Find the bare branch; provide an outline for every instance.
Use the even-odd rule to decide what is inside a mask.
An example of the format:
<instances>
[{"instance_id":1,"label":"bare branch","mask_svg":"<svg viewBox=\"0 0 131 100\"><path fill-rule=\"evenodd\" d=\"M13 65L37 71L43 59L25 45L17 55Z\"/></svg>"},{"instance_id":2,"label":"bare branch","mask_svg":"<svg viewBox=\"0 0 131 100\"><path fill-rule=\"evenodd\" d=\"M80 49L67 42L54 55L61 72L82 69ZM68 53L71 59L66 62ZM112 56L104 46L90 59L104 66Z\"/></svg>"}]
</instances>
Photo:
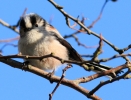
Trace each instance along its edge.
<instances>
[{"instance_id":1,"label":"bare branch","mask_svg":"<svg viewBox=\"0 0 131 100\"><path fill-rule=\"evenodd\" d=\"M1 24L6 27L14 31L19 34L19 30L17 28L19 24L19 19L17 23L17 24L12 26L7 23L1 19L0 20L0 24ZM23 16L24 16L27 10L27 9L26 7L22 15Z\"/></svg>"},{"instance_id":2,"label":"bare branch","mask_svg":"<svg viewBox=\"0 0 131 100\"><path fill-rule=\"evenodd\" d=\"M101 33L100 36L101 37L99 42L99 46L96 50L93 55L92 61L97 61L98 59L97 60L98 55L102 53L102 48L103 44L102 40L103 40Z\"/></svg>"},{"instance_id":3,"label":"bare branch","mask_svg":"<svg viewBox=\"0 0 131 100\"><path fill-rule=\"evenodd\" d=\"M1 47L0 50L0 55L3 51L3 50L5 47L11 45L9 46L17 47L17 45L11 43L7 43Z\"/></svg>"},{"instance_id":4,"label":"bare branch","mask_svg":"<svg viewBox=\"0 0 131 100\"><path fill-rule=\"evenodd\" d=\"M56 59L61 61L63 63L71 63L76 64L81 66L81 65L86 63L86 64L90 62L91 61L85 61L81 62L69 60L64 60L58 57L51 54L43 56L37 57L39 56L36 56L21 55L14 55L4 56L0 56L0 59L3 59L16 58L31 59L37 59L42 60L43 58L52 57ZM86 82L91 80L92 78L88 78L90 77L94 77L93 78L94 79L102 76L108 75L115 72L117 73L118 72L119 73L121 69L125 68L128 66L126 64L119 66L115 68L113 68L107 71L95 74L92 76L87 77L87 79L85 78L83 79L85 80L81 81L82 84L83 81Z\"/></svg>"},{"instance_id":5,"label":"bare branch","mask_svg":"<svg viewBox=\"0 0 131 100\"><path fill-rule=\"evenodd\" d=\"M75 18L66 13L63 9L64 8L59 8L60 4L59 6L58 4L53 1L55 0L47 0L52 4L53 4L55 8L59 10L64 16L66 20L67 25L70 26L69 23L69 17L71 19L78 24L86 31L87 31L88 34L91 34L99 38L100 38L100 36L94 32L88 29L82 22ZM117 52L120 54L122 54L124 51L118 48L114 45L108 41L103 37L103 41L105 42L110 46ZM123 58L127 61L128 61L130 60L126 57Z\"/></svg>"},{"instance_id":6,"label":"bare branch","mask_svg":"<svg viewBox=\"0 0 131 100\"><path fill-rule=\"evenodd\" d=\"M0 20L0 24L1 24L6 27L14 31L19 34L19 30L10 25L1 19Z\"/></svg>"},{"instance_id":7,"label":"bare branch","mask_svg":"<svg viewBox=\"0 0 131 100\"><path fill-rule=\"evenodd\" d=\"M105 0L105 3L104 3L99 15L96 20L92 22L93 23L86 28L90 28L89 29L91 28L99 21L102 16L103 11L108 1L109 0Z\"/></svg>"},{"instance_id":8,"label":"bare branch","mask_svg":"<svg viewBox=\"0 0 131 100\"><path fill-rule=\"evenodd\" d=\"M82 87L78 85L78 81L80 83L84 82L83 83L91 80L101 76L108 75L108 74L121 69L124 68L128 67L126 66L128 65L124 65L120 66L117 68L112 69L108 71L96 74L92 76L87 77L89 78L84 78L72 81L70 80L68 80L64 78L62 79L61 84L63 84L72 88L73 88L78 91L90 98L93 98L93 100L100 100L99 98L94 95L88 95L89 91L86 90ZM29 69L23 69L25 70L33 73L43 77L49 80L50 78L48 75L48 73L42 70L37 68L30 65L29 64ZM5 58L1 59L3 58L0 58L0 61L9 65L16 68L22 69L23 64L14 60L12 60L8 58L8 60L5 56ZM59 82L60 80L60 78L53 75L51 78L51 80L55 82Z\"/></svg>"},{"instance_id":9,"label":"bare branch","mask_svg":"<svg viewBox=\"0 0 131 100\"><path fill-rule=\"evenodd\" d=\"M131 53L127 53L129 54L121 54L119 55L117 54L109 58L104 58L97 61L98 62L106 62L113 59L120 57L122 57L131 56Z\"/></svg>"},{"instance_id":10,"label":"bare branch","mask_svg":"<svg viewBox=\"0 0 131 100\"><path fill-rule=\"evenodd\" d=\"M83 77L76 80L76 81L78 84L81 83L85 83L93 80L100 77L104 76L109 75L115 72L119 72L123 69L128 68L128 65L127 64L123 64L123 65L118 66L115 68L110 69L110 70L99 73L97 73L93 75L87 77Z\"/></svg>"},{"instance_id":11,"label":"bare branch","mask_svg":"<svg viewBox=\"0 0 131 100\"><path fill-rule=\"evenodd\" d=\"M35 74L44 78L48 80L50 80L54 82L58 82L57 83L60 81L60 77L58 77L54 75L51 77L49 77L48 72L45 72L45 71L33 66L29 65L28 68L24 67L24 69L23 66L23 64L17 61L10 59L4 59L0 58L0 61L10 66L15 68L22 69L27 71ZM89 93L89 91L81 86L80 86L74 82L74 81L63 78L61 82L61 84L62 84L66 86L70 87L81 93L87 97L92 99L95 100L102 100L100 98L95 95L91 95L87 94Z\"/></svg>"},{"instance_id":12,"label":"bare branch","mask_svg":"<svg viewBox=\"0 0 131 100\"><path fill-rule=\"evenodd\" d=\"M124 52L130 49L131 47L131 43L129 46L122 49L123 53Z\"/></svg>"},{"instance_id":13,"label":"bare branch","mask_svg":"<svg viewBox=\"0 0 131 100\"><path fill-rule=\"evenodd\" d=\"M72 63L80 65L86 63L91 62L89 61L85 61L81 62L70 60L65 60L57 56L53 55L53 53L50 54L42 56L35 56L21 55L12 55L4 56L0 56L0 60L1 59L5 58L4 59L12 58L16 58L29 59L37 59L41 60L45 58L52 57L56 59L61 61L63 63Z\"/></svg>"},{"instance_id":14,"label":"bare branch","mask_svg":"<svg viewBox=\"0 0 131 100\"><path fill-rule=\"evenodd\" d=\"M79 46L82 46L86 48L95 48L92 46L93 47L89 46L85 46L87 45L81 43L76 35L72 35L76 41Z\"/></svg>"},{"instance_id":15,"label":"bare branch","mask_svg":"<svg viewBox=\"0 0 131 100\"><path fill-rule=\"evenodd\" d=\"M60 85L62 81L62 80L65 76L65 73L67 69L71 68L72 65L68 64L63 70L62 77L61 75L60 81L59 81L54 89L50 95L49 93L49 100L52 100L52 97L55 92Z\"/></svg>"},{"instance_id":16,"label":"bare branch","mask_svg":"<svg viewBox=\"0 0 131 100\"><path fill-rule=\"evenodd\" d=\"M60 61L62 62L60 63L71 63L79 65L81 67L82 67L87 71L92 70L93 65L94 66L97 66L104 67L102 66L106 67L108 66L98 64L91 61L92 60L84 61L85 60L81 61L69 60L65 60L57 56L53 55L53 53L50 54L42 56L35 56L21 55L17 54L19 55L12 55L4 56L0 56L0 58L6 58L4 59L12 58L16 58L29 59L37 59L41 61L43 59L48 57L52 57Z\"/></svg>"},{"instance_id":17,"label":"bare branch","mask_svg":"<svg viewBox=\"0 0 131 100\"><path fill-rule=\"evenodd\" d=\"M121 76L115 78L111 80L108 80L104 82L100 82L100 84L99 84L93 89L91 89L93 90L88 93L91 95L92 95L97 91L103 86L110 83L117 81L121 79L126 79L124 77L131 72L130 71L129 69L126 73Z\"/></svg>"},{"instance_id":18,"label":"bare branch","mask_svg":"<svg viewBox=\"0 0 131 100\"><path fill-rule=\"evenodd\" d=\"M54 5L56 9L57 9L63 14L66 19L66 22L68 26L70 26L69 21L68 17L69 18L72 19L74 21L84 28L87 32L89 35L91 33L89 29L88 29L83 25L84 24L80 22L82 21L78 21L80 20L74 18L66 13L63 9L59 8L59 5L57 4L52 0L47 0Z\"/></svg>"},{"instance_id":19,"label":"bare branch","mask_svg":"<svg viewBox=\"0 0 131 100\"><path fill-rule=\"evenodd\" d=\"M25 11L24 9L23 13L17 23L17 24L12 26L13 28L17 28L19 26L19 22L21 18L22 17L26 14L27 10L27 8L25 8Z\"/></svg>"},{"instance_id":20,"label":"bare branch","mask_svg":"<svg viewBox=\"0 0 131 100\"><path fill-rule=\"evenodd\" d=\"M0 40L0 43L4 43L11 42L17 40L19 40L19 36L16 36L18 37L6 39Z\"/></svg>"}]
</instances>

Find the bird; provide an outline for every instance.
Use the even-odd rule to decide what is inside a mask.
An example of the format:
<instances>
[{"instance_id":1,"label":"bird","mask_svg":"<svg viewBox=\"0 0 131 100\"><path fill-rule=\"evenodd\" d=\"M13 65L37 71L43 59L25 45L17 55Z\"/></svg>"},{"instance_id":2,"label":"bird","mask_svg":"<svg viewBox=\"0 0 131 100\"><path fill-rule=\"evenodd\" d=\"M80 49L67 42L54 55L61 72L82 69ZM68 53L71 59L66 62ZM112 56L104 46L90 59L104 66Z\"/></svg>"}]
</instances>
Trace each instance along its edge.
<instances>
[{"instance_id":1,"label":"bird","mask_svg":"<svg viewBox=\"0 0 131 100\"><path fill-rule=\"evenodd\" d=\"M37 56L42 56L47 55L53 53L57 56L64 60L71 60L80 62L85 61L80 55L71 45L71 44L66 41L59 32L59 31L50 24L43 18L39 15L35 13L30 13L21 17L19 21L20 34L20 38L18 42L18 50L22 55ZM29 61L30 64L41 69L45 70L46 71L59 69L58 68L61 64L62 66L62 62L59 60L52 57L48 57L41 60L37 59L24 59L25 61ZM111 69L111 67L110 67L93 62L89 63L84 64L88 66L94 66L93 71L98 72L106 71ZM83 68L86 69L86 67Z\"/></svg>"}]
</instances>

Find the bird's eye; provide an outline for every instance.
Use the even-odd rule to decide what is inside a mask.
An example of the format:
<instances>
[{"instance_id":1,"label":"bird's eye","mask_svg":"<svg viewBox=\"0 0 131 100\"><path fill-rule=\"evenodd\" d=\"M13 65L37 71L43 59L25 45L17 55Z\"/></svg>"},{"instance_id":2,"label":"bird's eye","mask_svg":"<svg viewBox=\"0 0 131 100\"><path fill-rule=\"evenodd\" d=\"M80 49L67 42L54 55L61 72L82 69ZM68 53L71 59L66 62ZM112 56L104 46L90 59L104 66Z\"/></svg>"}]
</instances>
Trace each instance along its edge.
<instances>
[{"instance_id":1,"label":"bird's eye","mask_svg":"<svg viewBox=\"0 0 131 100\"><path fill-rule=\"evenodd\" d=\"M35 24L35 27L38 27L38 24Z\"/></svg>"}]
</instances>

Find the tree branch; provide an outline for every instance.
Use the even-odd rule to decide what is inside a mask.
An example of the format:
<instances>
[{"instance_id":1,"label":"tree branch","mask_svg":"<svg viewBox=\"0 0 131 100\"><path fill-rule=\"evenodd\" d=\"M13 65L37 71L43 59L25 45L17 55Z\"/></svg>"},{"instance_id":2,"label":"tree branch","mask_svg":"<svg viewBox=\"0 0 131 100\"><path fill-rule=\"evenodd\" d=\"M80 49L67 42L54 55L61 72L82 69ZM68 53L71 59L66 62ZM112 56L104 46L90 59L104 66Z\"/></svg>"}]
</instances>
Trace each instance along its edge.
<instances>
[{"instance_id":1,"label":"tree branch","mask_svg":"<svg viewBox=\"0 0 131 100\"><path fill-rule=\"evenodd\" d=\"M16 68L24 70L35 74L44 78L48 80L50 80L57 83L60 81L60 77L58 77L54 75L51 77L50 78L48 74L50 73L43 71L45 70L42 70L36 67L29 65L28 68L24 67L23 69L23 63L20 63L20 62L7 58L9 59L2 58L4 59L0 58L0 61L14 68ZM80 86L74 82L74 81L63 78L61 82L61 84L65 85L66 86L70 87L76 90L81 93L87 97L92 99L95 100L102 100L100 98L95 95L89 95L89 90L86 89L81 86Z\"/></svg>"},{"instance_id":2,"label":"tree branch","mask_svg":"<svg viewBox=\"0 0 131 100\"><path fill-rule=\"evenodd\" d=\"M14 31L19 34L19 30L10 25L1 19L0 20L0 24Z\"/></svg>"},{"instance_id":3,"label":"tree branch","mask_svg":"<svg viewBox=\"0 0 131 100\"><path fill-rule=\"evenodd\" d=\"M79 84L80 83L85 83L93 80L100 77L104 76L109 75L115 72L118 72L123 69L128 68L129 65L125 64L118 66L115 68L110 69L110 70L99 73L97 73L93 75L85 77L84 77L77 79L76 78L76 82Z\"/></svg>"},{"instance_id":4,"label":"tree branch","mask_svg":"<svg viewBox=\"0 0 131 100\"><path fill-rule=\"evenodd\" d=\"M49 100L52 100L52 97L55 92L60 85L62 81L62 80L65 76L65 74L66 70L72 67L72 65L68 64L63 70L62 77L61 75L60 81L59 81L54 89L50 95L49 93Z\"/></svg>"},{"instance_id":5,"label":"tree branch","mask_svg":"<svg viewBox=\"0 0 131 100\"><path fill-rule=\"evenodd\" d=\"M117 81L121 79L124 79L125 76L131 72L129 69L128 71L121 76L118 77L111 80L108 80L104 82L100 82L100 84L99 84L93 89L88 93L92 95L97 91L103 86L110 83Z\"/></svg>"},{"instance_id":6,"label":"tree branch","mask_svg":"<svg viewBox=\"0 0 131 100\"><path fill-rule=\"evenodd\" d=\"M100 36L94 32L90 30L79 20L78 21L78 17L77 19L73 17L66 13L63 9L63 7L62 7L56 3L55 4L54 0L48 0L51 4L63 14L66 20L67 25L70 27L69 22L69 18L78 24L86 31L87 31L88 34L91 34L99 38L100 38ZM114 45L108 41L103 37L103 41L105 42L110 46L117 52L120 54L122 54L124 51L123 50L118 48ZM126 57L122 57L127 61L128 61L130 60Z\"/></svg>"},{"instance_id":7,"label":"tree branch","mask_svg":"<svg viewBox=\"0 0 131 100\"><path fill-rule=\"evenodd\" d=\"M99 38L100 38L100 36L94 32L90 30L84 25L82 25L84 24L80 22L82 21L80 21L77 19L76 19L73 17L67 14L63 9L62 7L60 10L59 6L61 5L58 5L58 4L53 1L55 0L47 0L52 4L53 4L55 8L59 10L64 16L66 19L70 18L71 19L78 24L86 31L87 31L88 34L91 34ZM103 37L103 41L107 43L109 45L116 51L118 52L120 50L112 44ZM67 19L66 21L68 22Z\"/></svg>"}]
</instances>

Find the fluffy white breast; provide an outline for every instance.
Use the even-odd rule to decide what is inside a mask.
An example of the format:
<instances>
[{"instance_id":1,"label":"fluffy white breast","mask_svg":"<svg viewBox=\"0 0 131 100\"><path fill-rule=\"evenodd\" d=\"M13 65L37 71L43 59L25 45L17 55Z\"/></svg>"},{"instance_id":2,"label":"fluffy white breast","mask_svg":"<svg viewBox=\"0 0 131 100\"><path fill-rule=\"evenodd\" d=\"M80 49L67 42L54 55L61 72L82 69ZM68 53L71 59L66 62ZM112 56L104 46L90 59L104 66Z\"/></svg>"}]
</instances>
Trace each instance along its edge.
<instances>
[{"instance_id":1,"label":"fluffy white breast","mask_svg":"<svg viewBox=\"0 0 131 100\"><path fill-rule=\"evenodd\" d=\"M33 29L27 33L25 33L25 36L20 38L19 43L19 52L20 52L24 55L37 56L41 56L46 55L52 53L53 53L57 56L63 59L68 60L68 53L66 47L65 47L59 43L60 42L56 40L54 36L51 36L48 32L43 30L41 31L40 31L36 29ZM46 70L51 70L56 69L60 64L61 66L61 62L58 60L54 58L50 57L50 58L43 59L42 61L36 60L29 60L30 64L32 64L32 65L40 68Z\"/></svg>"}]
</instances>

